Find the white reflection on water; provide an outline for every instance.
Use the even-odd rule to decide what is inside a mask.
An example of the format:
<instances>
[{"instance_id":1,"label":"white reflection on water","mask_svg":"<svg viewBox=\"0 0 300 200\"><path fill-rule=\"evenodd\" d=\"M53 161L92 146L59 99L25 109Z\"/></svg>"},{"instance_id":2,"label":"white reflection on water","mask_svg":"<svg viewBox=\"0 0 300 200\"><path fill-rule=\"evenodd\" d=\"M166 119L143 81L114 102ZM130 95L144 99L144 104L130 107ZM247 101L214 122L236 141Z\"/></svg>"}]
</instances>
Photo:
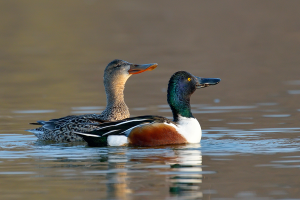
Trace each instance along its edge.
<instances>
[{"instance_id":1,"label":"white reflection on water","mask_svg":"<svg viewBox=\"0 0 300 200\"><path fill-rule=\"evenodd\" d=\"M192 110L192 113L197 114L202 114L217 113L225 113L230 111L222 110L216 110L204 111Z\"/></svg>"},{"instance_id":2,"label":"white reflection on water","mask_svg":"<svg viewBox=\"0 0 300 200\"><path fill-rule=\"evenodd\" d=\"M83 106L81 107L72 107L72 110L85 110L83 111L90 110L102 110L106 108L103 106Z\"/></svg>"},{"instance_id":3,"label":"white reflection on water","mask_svg":"<svg viewBox=\"0 0 300 200\"><path fill-rule=\"evenodd\" d=\"M223 121L223 119L209 119L209 121Z\"/></svg>"},{"instance_id":4,"label":"white reflection on water","mask_svg":"<svg viewBox=\"0 0 300 200\"><path fill-rule=\"evenodd\" d=\"M72 107L73 112L72 110L71 113L72 114L89 114L100 113L106 108L103 106L84 106L80 107Z\"/></svg>"},{"instance_id":5,"label":"white reflection on water","mask_svg":"<svg viewBox=\"0 0 300 200\"><path fill-rule=\"evenodd\" d=\"M0 175L17 175L32 174L37 174L34 172L24 172L16 171L18 172L14 171L16 172L0 172Z\"/></svg>"},{"instance_id":6,"label":"white reflection on water","mask_svg":"<svg viewBox=\"0 0 300 200\"><path fill-rule=\"evenodd\" d=\"M72 111L71 114L89 114L100 113L104 110L84 110L80 111Z\"/></svg>"},{"instance_id":7,"label":"white reflection on water","mask_svg":"<svg viewBox=\"0 0 300 200\"><path fill-rule=\"evenodd\" d=\"M277 118L285 117L289 117L292 115L288 114L274 114L272 115L263 115L263 117L276 117L274 118L279 117Z\"/></svg>"},{"instance_id":8,"label":"white reflection on water","mask_svg":"<svg viewBox=\"0 0 300 200\"><path fill-rule=\"evenodd\" d=\"M254 124L254 122L230 122L232 123L228 123L226 124L237 125L243 125L250 124Z\"/></svg>"},{"instance_id":9,"label":"white reflection on water","mask_svg":"<svg viewBox=\"0 0 300 200\"><path fill-rule=\"evenodd\" d=\"M278 105L278 103L272 102L268 102L264 103L258 103L255 105L262 106L273 106Z\"/></svg>"},{"instance_id":10,"label":"white reflection on water","mask_svg":"<svg viewBox=\"0 0 300 200\"><path fill-rule=\"evenodd\" d=\"M202 157L201 148L200 144L191 144L193 145L188 145L184 147L174 150L176 157L175 162L169 162L171 169L170 171L159 173L162 175L170 175L169 181L173 184L170 186L170 190L171 194L180 196L179 197L187 199L190 198L194 199L204 197L199 184L203 182L203 174L211 174L216 172L210 171L203 171L202 166Z\"/></svg>"},{"instance_id":11,"label":"white reflection on water","mask_svg":"<svg viewBox=\"0 0 300 200\"><path fill-rule=\"evenodd\" d=\"M288 90L288 94L293 94L291 95L300 94L300 90Z\"/></svg>"},{"instance_id":12,"label":"white reflection on water","mask_svg":"<svg viewBox=\"0 0 300 200\"><path fill-rule=\"evenodd\" d=\"M210 106L202 108L204 109L208 109L221 110L231 110L246 109L252 109L258 107L256 106Z\"/></svg>"},{"instance_id":13,"label":"white reflection on water","mask_svg":"<svg viewBox=\"0 0 300 200\"><path fill-rule=\"evenodd\" d=\"M22 114L33 114L48 113L52 113L57 111L55 110L18 110L16 111L12 111L13 113Z\"/></svg>"},{"instance_id":14,"label":"white reflection on water","mask_svg":"<svg viewBox=\"0 0 300 200\"><path fill-rule=\"evenodd\" d=\"M79 107L72 107L73 112L72 110L71 113L72 114L89 114L100 113L106 108L103 106L83 106Z\"/></svg>"}]
</instances>

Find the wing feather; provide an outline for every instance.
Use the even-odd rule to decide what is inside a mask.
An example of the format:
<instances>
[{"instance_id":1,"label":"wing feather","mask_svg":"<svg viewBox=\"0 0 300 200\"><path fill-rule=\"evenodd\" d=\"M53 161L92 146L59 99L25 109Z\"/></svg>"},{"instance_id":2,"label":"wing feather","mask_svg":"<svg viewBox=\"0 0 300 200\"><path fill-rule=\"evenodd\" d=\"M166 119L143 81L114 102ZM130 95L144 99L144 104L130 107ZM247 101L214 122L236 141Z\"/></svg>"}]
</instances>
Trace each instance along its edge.
<instances>
[{"instance_id":1,"label":"wing feather","mask_svg":"<svg viewBox=\"0 0 300 200\"><path fill-rule=\"evenodd\" d=\"M91 138L93 134L93 137L106 137L110 135L126 135L126 133L136 127L141 126L145 124L156 123L164 123L164 122L168 123L172 123L171 121L164 117L158 116L147 115L145 116L141 116L129 118L112 122L108 122L95 124L95 130L85 133L88 134ZM83 136L83 132L82 134L75 132L77 134L85 138L87 137L87 135Z\"/></svg>"}]
</instances>

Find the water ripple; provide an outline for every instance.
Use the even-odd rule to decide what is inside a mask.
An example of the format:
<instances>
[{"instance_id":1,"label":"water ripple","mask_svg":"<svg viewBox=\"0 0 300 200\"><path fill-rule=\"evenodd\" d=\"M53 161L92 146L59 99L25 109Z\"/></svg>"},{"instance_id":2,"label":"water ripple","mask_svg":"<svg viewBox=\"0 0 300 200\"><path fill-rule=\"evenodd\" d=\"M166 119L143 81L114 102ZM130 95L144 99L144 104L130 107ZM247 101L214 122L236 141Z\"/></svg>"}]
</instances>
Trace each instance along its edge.
<instances>
[{"instance_id":1,"label":"water ripple","mask_svg":"<svg viewBox=\"0 0 300 200\"><path fill-rule=\"evenodd\" d=\"M18 110L16 111L12 111L13 113L24 114L33 114L48 113L52 113L57 111L55 110Z\"/></svg>"}]
</instances>

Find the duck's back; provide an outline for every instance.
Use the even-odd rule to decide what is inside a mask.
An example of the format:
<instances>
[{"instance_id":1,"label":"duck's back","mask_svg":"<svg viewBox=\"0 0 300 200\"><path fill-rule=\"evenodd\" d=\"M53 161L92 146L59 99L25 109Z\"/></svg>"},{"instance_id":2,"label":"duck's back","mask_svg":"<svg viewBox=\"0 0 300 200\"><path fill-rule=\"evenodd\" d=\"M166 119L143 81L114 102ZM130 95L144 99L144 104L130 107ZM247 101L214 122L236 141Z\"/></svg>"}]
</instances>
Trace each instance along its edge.
<instances>
[{"instance_id":1,"label":"duck's back","mask_svg":"<svg viewBox=\"0 0 300 200\"><path fill-rule=\"evenodd\" d=\"M72 115L56 119L52 119L48 121L39 121L31 124L38 125L42 125L41 127L34 129L25 130L32 133L41 140L49 141L62 142L66 142L83 141L82 137L79 136L73 133L75 132L88 132L94 130L95 126L92 124L96 123L92 119L98 120L97 123L99 123L102 121L114 121L123 119L129 117L130 115L128 108L127 107L106 109L100 114Z\"/></svg>"},{"instance_id":2,"label":"duck's back","mask_svg":"<svg viewBox=\"0 0 300 200\"><path fill-rule=\"evenodd\" d=\"M85 130L93 130L93 125L89 125L93 122L89 119L91 118L98 119L102 119L103 117L102 115L92 114L88 114L86 115L72 116L68 116L61 118L56 119L52 119L48 121L39 121L36 123L31 123L37 125L42 125L41 127L34 129L25 130L32 133L41 140L50 141L63 142L84 141L79 137L72 132L74 131Z\"/></svg>"}]
</instances>

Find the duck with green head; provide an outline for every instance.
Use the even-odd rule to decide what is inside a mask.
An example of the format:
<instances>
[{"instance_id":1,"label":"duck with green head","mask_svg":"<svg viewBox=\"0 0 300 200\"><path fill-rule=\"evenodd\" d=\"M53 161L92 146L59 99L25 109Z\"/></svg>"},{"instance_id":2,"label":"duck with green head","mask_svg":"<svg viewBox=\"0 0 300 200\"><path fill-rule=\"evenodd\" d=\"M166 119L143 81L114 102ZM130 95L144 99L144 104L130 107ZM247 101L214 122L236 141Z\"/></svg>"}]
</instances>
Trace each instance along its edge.
<instances>
[{"instance_id":1,"label":"duck with green head","mask_svg":"<svg viewBox=\"0 0 300 200\"><path fill-rule=\"evenodd\" d=\"M38 121L30 124L37 125L42 125L40 128L26 130L33 133L41 140L48 140L58 142L63 142L82 141L82 138L72 132L76 131L93 131L93 126L87 124L94 122L90 120L95 118L99 122L120 120L126 118L130 117L129 110L124 100L124 94L125 84L128 79L131 75L138 74L147 71L151 71L157 67L156 63L147 64L143 64L139 65L130 63L123 60L115 59L106 66L104 73L104 85L106 94L106 98L107 104L105 110L100 114L73 115L47 121Z\"/></svg>"},{"instance_id":2,"label":"duck with green head","mask_svg":"<svg viewBox=\"0 0 300 200\"><path fill-rule=\"evenodd\" d=\"M205 78L197 77L185 71L179 71L171 76L168 86L167 100L173 114L173 122L165 117L149 115L134 117L107 123L94 124L95 127L93 131L87 132L74 132L83 138L90 146L102 146L103 144L101 138L107 137L107 145L114 146L132 145L133 146L155 146L173 144L195 143L199 143L201 139L202 133L200 125L197 119L192 114L190 104L191 95L198 89L207 87L211 85L215 85L220 82L220 78Z\"/></svg>"}]
</instances>

